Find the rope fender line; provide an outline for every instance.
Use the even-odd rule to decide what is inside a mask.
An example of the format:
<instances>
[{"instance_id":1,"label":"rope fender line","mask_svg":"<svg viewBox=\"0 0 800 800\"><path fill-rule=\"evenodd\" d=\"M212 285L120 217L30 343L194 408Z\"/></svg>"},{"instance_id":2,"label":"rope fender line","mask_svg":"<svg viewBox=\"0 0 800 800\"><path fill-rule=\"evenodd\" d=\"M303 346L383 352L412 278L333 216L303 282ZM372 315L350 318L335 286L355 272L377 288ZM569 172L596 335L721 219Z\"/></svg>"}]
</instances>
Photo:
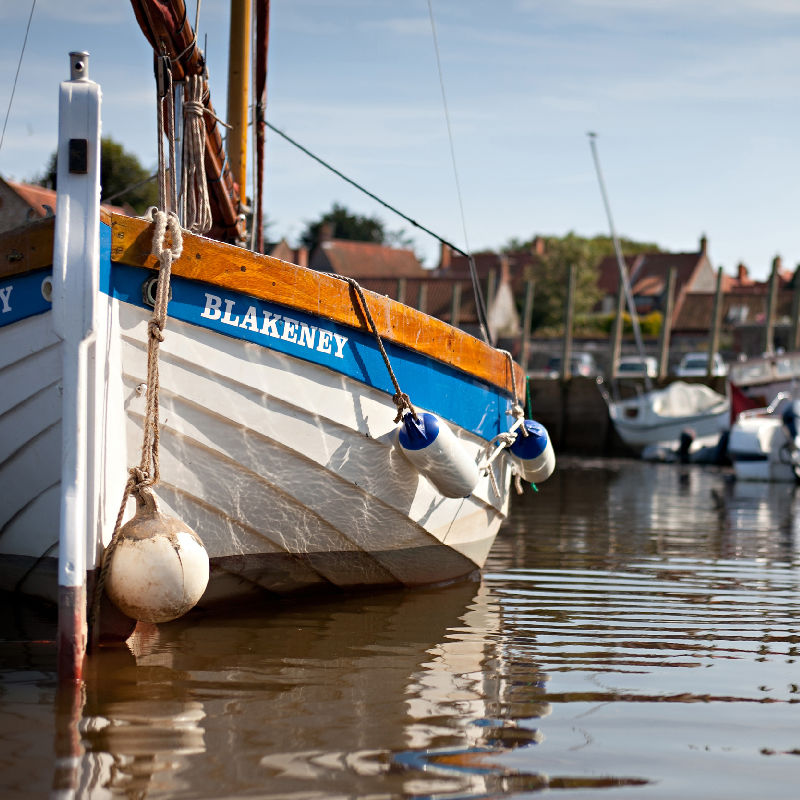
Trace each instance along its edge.
<instances>
[{"instance_id":1,"label":"rope fender line","mask_svg":"<svg viewBox=\"0 0 800 800\"><path fill-rule=\"evenodd\" d=\"M395 390L392 400L397 408L397 415L394 420L395 423L399 422L406 410L411 414L416 423L420 420L413 405L410 400L409 395L402 391L387 354L380 335L369 308L362 288L354 278L330 272L331 276L347 283L357 296L359 300L362 312L375 339Z\"/></svg>"},{"instance_id":2,"label":"rope fender line","mask_svg":"<svg viewBox=\"0 0 800 800\"><path fill-rule=\"evenodd\" d=\"M166 326L172 263L181 255L183 247L183 237L178 217L172 212L163 212L152 206L145 217L153 222L153 236L151 252L160 262L154 307L147 328L148 336L147 359L147 384L142 446L139 466L131 466L110 541L103 553L98 577L93 589L89 624L90 636L90 647L96 645L99 634L97 623L100 605L113 554L121 539L122 522L129 498L135 494L140 500L145 493L157 485L160 479L159 452L159 375L158 364L160 343L164 341L164 330ZM171 239L171 246L165 246L168 231Z\"/></svg>"}]
</instances>

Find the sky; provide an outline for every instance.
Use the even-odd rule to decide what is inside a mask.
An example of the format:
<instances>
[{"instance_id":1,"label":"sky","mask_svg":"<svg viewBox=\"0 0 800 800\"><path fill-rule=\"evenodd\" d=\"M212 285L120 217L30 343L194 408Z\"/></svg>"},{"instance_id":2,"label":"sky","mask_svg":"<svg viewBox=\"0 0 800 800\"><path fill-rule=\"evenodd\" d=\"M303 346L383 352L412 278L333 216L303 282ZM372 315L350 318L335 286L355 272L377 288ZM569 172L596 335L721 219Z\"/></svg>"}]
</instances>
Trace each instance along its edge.
<instances>
[{"instance_id":1,"label":"sky","mask_svg":"<svg viewBox=\"0 0 800 800\"><path fill-rule=\"evenodd\" d=\"M800 261L800 1L781 0L429 0L271 0L267 120L377 196L463 250L480 251L538 235L605 235L610 230L586 133L593 130L615 227L619 235L676 252L694 252L705 234L711 263L731 274L743 262L755 278L765 279L776 254L792 270ZM0 116L5 126L0 156L0 176L26 181L40 175L56 145L58 84L69 77L69 50L90 51L90 77L101 85L103 130L154 169L157 151L152 53L126 0L37 0L7 122L6 117L32 3L28 0L0 2ZM378 217L389 231L406 231L427 266L436 266L440 244L329 172L274 134L268 134L264 194L269 239L296 243L307 225L339 203L353 213ZM199 39L206 52L214 108L225 117L228 37L227 2L203 0L199 9ZM197 0L186 0L191 20L197 15Z\"/></svg>"}]
</instances>

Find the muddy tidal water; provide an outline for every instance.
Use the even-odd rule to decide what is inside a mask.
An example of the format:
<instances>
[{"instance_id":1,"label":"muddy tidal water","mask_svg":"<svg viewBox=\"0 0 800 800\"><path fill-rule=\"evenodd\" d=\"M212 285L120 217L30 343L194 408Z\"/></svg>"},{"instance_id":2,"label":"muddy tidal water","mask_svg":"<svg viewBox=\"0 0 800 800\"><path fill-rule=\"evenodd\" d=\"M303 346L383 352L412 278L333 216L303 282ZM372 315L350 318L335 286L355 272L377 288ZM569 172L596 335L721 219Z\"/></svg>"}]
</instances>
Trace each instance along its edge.
<instances>
[{"instance_id":1,"label":"muddy tidal water","mask_svg":"<svg viewBox=\"0 0 800 800\"><path fill-rule=\"evenodd\" d=\"M800 491L791 485L735 483L724 469L563 458L552 480L516 500L481 579L443 588L267 604L235 619L197 616L136 634L127 647L105 650L94 659L80 695L56 690L54 627L46 613L3 598L0 646L0 798L132 798L436 798L530 798L547 791L561 798L797 799L800 795Z\"/></svg>"}]
</instances>

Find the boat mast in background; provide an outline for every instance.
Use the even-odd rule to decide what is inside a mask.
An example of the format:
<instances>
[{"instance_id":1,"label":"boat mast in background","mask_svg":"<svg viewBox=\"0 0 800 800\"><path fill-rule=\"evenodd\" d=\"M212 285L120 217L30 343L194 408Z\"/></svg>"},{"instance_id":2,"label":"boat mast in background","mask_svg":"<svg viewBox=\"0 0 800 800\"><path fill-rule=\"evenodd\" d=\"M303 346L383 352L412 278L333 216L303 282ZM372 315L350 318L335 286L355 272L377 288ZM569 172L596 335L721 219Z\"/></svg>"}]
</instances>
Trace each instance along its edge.
<instances>
[{"instance_id":1,"label":"boat mast in background","mask_svg":"<svg viewBox=\"0 0 800 800\"><path fill-rule=\"evenodd\" d=\"M603 201L607 216L619 270L621 286L625 294L627 307L630 315L638 353L644 365L645 353L637 314L632 295L630 283L619 240L615 229L597 152L596 143L596 133L589 131L588 136ZM652 391L652 382L645 368L643 374L646 390ZM612 370L616 369L616 365L612 365Z\"/></svg>"}]
</instances>

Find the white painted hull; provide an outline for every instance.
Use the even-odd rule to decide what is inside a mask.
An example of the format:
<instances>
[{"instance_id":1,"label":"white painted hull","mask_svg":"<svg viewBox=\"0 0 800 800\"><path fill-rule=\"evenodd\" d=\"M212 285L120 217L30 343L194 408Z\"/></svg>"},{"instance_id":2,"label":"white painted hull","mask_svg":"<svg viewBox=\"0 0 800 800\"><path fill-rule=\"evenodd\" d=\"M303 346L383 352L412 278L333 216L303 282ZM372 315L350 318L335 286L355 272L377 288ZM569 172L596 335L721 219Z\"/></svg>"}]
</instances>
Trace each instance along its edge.
<instances>
[{"instance_id":1,"label":"white painted hull","mask_svg":"<svg viewBox=\"0 0 800 800\"><path fill-rule=\"evenodd\" d=\"M779 415L741 416L731 428L729 443L729 455L732 461L736 478L743 481L786 482L793 483L797 481L793 467L790 461L789 444Z\"/></svg>"},{"instance_id":2,"label":"white painted hull","mask_svg":"<svg viewBox=\"0 0 800 800\"><path fill-rule=\"evenodd\" d=\"M389 395L318 364L170 318L160 358L161 482L156 492L167 512L178 516L200 535L211 559L211 580L201 606L234 600L265 590L282 593L331 587L408 586L451 581L481 568L508 507L510 468L504 456L494 463L501 496L496 496L486 476L468 498L446 499L391 444L396 410ZM0 419L3 452L0 461L2 587L54 598L60 502L60 349L48 312L0 329L3 391ZM139 388L146 380L146 328L149 310L105 297L106 318L93 363L105 379L94 406L92 439L103 463L94 484L89 525L99 543L86 562L97 565L102 546L109 542L128 468L139 463L145 399ZM477 461L487 443L481 437L452 426L466 448Z\"/></svg>"},{"instance_id":3,"label":"white painted hull","mask_svg":"<svg viewBox=\"0 0 800 800\"><path fill-rule=\"evenodd\" d=\"M649 447L677 448L680 443L682 433L690 430L695 441L715 439L729 428L730 405L727 399L703 386L675 383L666 388L621 401L608 402L610 418L619 436L627 446L636 451Z\"/></svg>"},{"instance_id":4,"label":"white painted hull","mask_svg":"<svg viewBox=\"0 0 800 800\"><path fill-rule=\"evenodd\" d=\"M616 430L626 445L637 451L649 446L677 446L684 431L690 429L694 432L696 439L718 436L728 427L730 411L726 408L716 413L673 418L656 423L640 425L616 416L611 416Z\"/></svg>"}]
</instances>

